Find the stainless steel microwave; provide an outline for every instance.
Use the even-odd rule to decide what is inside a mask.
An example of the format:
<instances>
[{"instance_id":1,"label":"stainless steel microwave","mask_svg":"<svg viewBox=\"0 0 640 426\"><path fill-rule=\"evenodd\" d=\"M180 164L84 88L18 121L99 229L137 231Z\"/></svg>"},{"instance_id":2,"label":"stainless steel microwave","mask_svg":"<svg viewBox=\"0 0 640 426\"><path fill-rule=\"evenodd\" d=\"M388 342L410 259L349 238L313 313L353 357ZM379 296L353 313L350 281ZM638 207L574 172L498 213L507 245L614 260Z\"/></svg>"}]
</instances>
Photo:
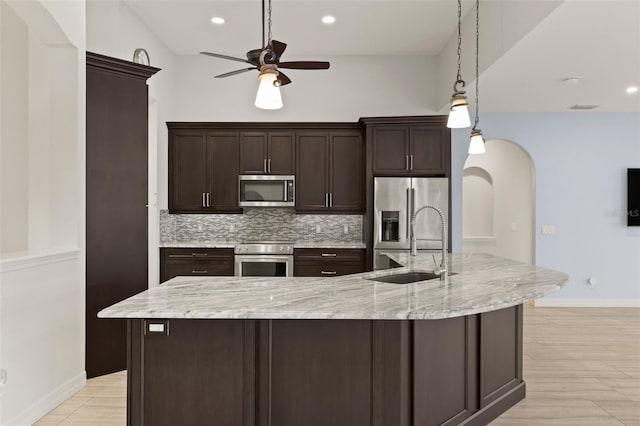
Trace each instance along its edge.
<instances>
[{"instance_id":1,"label":"stainless steel microwave","mask_svg":"<svg viewBox=\"0 0 640 426\"><path fill-rule=\"evenodd\" d=\"M291 175L239 175L239 207L295 207L295 176Z\"/></svg>"}]
</instances>

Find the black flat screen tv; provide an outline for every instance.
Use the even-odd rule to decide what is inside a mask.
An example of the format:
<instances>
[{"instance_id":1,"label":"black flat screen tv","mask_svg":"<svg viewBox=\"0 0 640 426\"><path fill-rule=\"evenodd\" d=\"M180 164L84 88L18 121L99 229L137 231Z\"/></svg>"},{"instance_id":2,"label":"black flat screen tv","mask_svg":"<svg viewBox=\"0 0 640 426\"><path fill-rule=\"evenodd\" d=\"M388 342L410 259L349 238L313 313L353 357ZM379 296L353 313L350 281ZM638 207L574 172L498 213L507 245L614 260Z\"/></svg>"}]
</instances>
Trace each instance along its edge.
<instances>
[{"instance_id":1,"label":"black flat screen tv","mask_svg":"<svg viewBox=\"0 0 640 426\"><path fill-rule=\"evenodd\" d=\"M636 168L629 168L627 171L627 189L628 193L627 202L627 226L640 226L640 169Z\"/></svg>"}]
</instances>

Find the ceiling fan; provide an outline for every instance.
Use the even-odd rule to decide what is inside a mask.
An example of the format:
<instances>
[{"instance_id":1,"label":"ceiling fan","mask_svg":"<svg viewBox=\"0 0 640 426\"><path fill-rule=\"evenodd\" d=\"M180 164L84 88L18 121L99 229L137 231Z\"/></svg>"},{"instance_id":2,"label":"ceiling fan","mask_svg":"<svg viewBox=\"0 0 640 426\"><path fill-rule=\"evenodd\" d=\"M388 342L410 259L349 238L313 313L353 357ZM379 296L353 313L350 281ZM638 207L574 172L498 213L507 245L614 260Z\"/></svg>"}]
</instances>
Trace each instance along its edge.
<instances>
[{"instance_id":1,"label":"ceiling fan","mask_svg":"<svg viewBox=\"0 0 640 426\"><path fill-rule=\"evenodd\" d=\"M278 69L295 69L306 70L329 69L330 62L318 61L295 61L281 62L280 59L288 44L276 40L272 40L271 35L271 0L268 0L268 37L265 44L265 0L262 0L262 44L264 47L257 49L249 50L246 54L246 59L216 53L204 52L200 52L201 54L214 57L250 64L250 67L240 69L215 76L215 78L224 78L239 74L253 70L259 70L262 76L265 73L274 74L276 78L274 79L273 84L277 86L285 85L291 83L291 79Z\"/></svg>"}]
</instances>

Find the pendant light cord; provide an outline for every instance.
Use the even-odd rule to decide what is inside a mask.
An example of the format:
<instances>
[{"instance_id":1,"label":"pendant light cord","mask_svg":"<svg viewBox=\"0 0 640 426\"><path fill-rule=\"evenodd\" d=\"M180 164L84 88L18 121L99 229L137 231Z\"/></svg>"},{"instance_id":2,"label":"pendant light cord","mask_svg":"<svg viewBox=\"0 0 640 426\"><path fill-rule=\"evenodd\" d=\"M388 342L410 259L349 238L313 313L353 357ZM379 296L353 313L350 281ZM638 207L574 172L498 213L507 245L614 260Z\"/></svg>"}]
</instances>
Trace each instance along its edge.
<instances>
[{"instance_id":1,"label":"pendant light cord","mask_svg":"<svg viewBox=\"0 0 640 426\"><path fill-rule=\"evenodd\" d=\"M461 0L458 0L458 28L457 51L457 71L456 84L462 81L461 72L461 51L462 53L461 45L462 41L461 32L461 23L462 9ZM464 88L464 81L463 86Z\"/></svg>"},{"instance_id":2,"label":"pendant light cord","mask_svg":"<svg viewBox=\"0 0 640 426\"><path fill-rule=\"evenodd\" d=\"M475 117L473 129L475 129L479 121L479 58L479 0L476 0L476 50L475 73L475 105L476 103L475 112Z\"/></svg>"},{"instance_id":3,"label":"pendant light cord","mask_svg":"<svg viewBox=\"0 0 640 426\"><path fill-rule=\"evenodd\" d=\"M272 39L272 11L271 0L268 0L268 45L271 49Z\"/></svg>"}]
</instances>

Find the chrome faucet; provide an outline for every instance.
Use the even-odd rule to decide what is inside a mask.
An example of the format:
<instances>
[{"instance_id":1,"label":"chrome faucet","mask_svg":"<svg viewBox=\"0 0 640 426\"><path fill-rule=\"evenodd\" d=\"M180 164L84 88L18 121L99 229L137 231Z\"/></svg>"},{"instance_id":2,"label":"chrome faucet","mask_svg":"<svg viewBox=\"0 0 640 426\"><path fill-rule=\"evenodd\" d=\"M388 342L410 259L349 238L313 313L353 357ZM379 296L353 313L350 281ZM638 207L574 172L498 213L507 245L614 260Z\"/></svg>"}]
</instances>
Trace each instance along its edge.
<instances>
[{"instance_id":1,"label":"chrome faucet","mask_svg":"<svg viewBox=\"0 0 640 426\"><path fill-rule=\"evenodd\" d=\"M410 246L410 253L413 257L417 255L417 242L415 232L415 226L416 218L420 212L426 209L434 209L440 218L442 226L442 258L441 263L433 272L440 275L440 280L447 282L448 263L447 258L447 240L448 232L446 219L442 211L436 207L431 205L426 205L415 211L411 218L411 227L410 231L411 235ZM435 257L434 259L434 265L435 263Z\"/></svg>"}]
</instances>

